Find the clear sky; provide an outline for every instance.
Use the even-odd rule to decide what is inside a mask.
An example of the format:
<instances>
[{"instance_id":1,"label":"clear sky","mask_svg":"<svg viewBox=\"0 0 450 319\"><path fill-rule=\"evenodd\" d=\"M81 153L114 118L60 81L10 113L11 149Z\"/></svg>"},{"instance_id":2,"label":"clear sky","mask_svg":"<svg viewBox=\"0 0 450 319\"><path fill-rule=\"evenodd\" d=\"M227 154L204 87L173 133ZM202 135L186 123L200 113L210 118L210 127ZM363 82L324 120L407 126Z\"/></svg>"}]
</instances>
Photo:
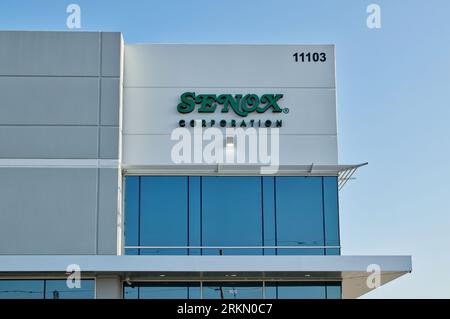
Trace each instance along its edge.
<instances>
[{"instance_id":1,"label":"clear sky","mask_svg":"<svg viewBox=\"0 0 450 319\"><path fill-rule=\"evenodd\" d=\"M336 44L336 56L340 162L345 164L369 161L369 165L359 170L355 180L350 181L341 192L341 230L343 255L406 254L413 256L413 273L402 277L366 295L366 298L450 298L450 40L450 0L346 0L296 1L194 0L187 1L89 0L64 1L60 0L0 0L0 29L13 30L66 30L67 4L74 3L81 5L82 30L121 31L127 43L249 43ZM381 29L369 29L366 25L366 8L371 2L381 6Z\"/></svg>"}]
</instances>

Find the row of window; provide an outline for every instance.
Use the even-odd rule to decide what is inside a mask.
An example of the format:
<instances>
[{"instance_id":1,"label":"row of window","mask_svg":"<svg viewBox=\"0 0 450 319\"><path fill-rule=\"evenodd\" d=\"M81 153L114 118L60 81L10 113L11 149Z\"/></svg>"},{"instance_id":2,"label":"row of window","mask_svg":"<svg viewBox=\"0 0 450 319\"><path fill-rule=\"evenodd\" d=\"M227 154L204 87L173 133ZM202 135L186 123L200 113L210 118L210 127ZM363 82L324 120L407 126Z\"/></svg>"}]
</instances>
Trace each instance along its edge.
<instances>
[{"instance_id":1,"label":"row of window","mask_svg":"<svg viewBox=\"0 0 450 319\"><path fill-rule=\"evenodd\" d=\"M337 299L341 298L341 284L337 282L214 282L157 282L151 283L143 283L123 284L123 295L125 299ZM30 280L0 280L0 299L93 299L95 295L95 280L81 280L80 288L68 288L66 280L55 280L51 279L41 280Z\"/></svg>"},{"instance_id":2,"label":"row of window","mask_svg":"<svg viewBox=\"0 0 450 319\"><path fill-rule=\"evenodd\" d=\"M265 254L269 255L280 254L312 255L339 254L339 248L291 249L296 247L315 246L339 246L338 195L336 177L319 177L287 176L271 177L251 176L242 177L220 176L127 176L125 187L125 246L150 246L164 248L141 249L126 249L126 254L199 255L237 254L256 255ZM288 248L266 249L237 249L231 248L171 249L166 246L198 246L219 247L250 246L254 247L269 246L289 246Z\"/></svg>"},{"instance_id":3,"label":"row of window","mask_svg":"<svg viewBox=\"0 0 450 319\"><path fill-rule=\"evenodd\" d=\"M130 285L125 283L123 294L125 299L341 299L341 285L337 282L294 282L290 283L260 282L213 282L193 283L185 283L179 282L167 283L137 283Z\"/></svg>"},{"instance_id":4,"label":"row of window","mask_svg":"<svg viewBox=\"0 0 450 319\"><path fill-rule=\"evenodd\" d=\"M0 299L93 299L95 295L95 280L81 280L79 288L70 286L74 288L69 288L66 280L53 280L47 279L45 280L0 280Z\"/></svg>"}]
</instances>

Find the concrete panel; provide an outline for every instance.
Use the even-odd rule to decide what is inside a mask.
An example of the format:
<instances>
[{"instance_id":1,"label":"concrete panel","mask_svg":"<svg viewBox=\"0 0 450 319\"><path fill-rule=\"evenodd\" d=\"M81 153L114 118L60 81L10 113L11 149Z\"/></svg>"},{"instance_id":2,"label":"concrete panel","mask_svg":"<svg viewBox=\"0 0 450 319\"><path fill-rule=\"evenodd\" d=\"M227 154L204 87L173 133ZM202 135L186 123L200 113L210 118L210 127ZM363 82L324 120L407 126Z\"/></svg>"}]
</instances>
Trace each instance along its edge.
<instances>
[{"instance_id":1,"label":"concrete panel","mask_svg":"<svg viewBox=\"0 0 450 319\"><path fill-rule=\"evenodd\" d=\"M125 45L125 72L124 79L126 87L318 87L335 88L335 68L334 45L210 45L146 44L144 45ZM326 53L325 62L295 62L293 54L297 53Z\"/></svg>"},{"instance_id":2,"label":"concrete panel","mask_svg":"<svg viewBox=\"0 0 450 319\"><path fill-rule=\"evenodd\" d=\"M124 134L170 134L178 125L178 121L183 119L187 122L193 119L215 120L218 128L220 120L224 119L228 121L234 118L238 123L243 120L247 122L251 120L269 120L273 121L282 120L283 125L280 129L280 134L337 134L335 89L302 89L268 88L260 89L248 88L135 88L126 88L124 92ZM196 94L240 94L245 95L251 93L261 96L266 93L283 94L283 98L279 100L280 107L289 109L289 113L273 113L270 109L263 113L252 112L243 118L230 109L226 114L221 112L222 106L218 105L214 113L198 113L198 105L192 113L182 114L177 111L177 106L180 102L180 96L185 92L196 92Z\"/></svg>"},{"instance_id":3,"label":"concrete panel","mask_svg":"<svg viewBox=\"0 0 450 319\"><path fill-rule=\"evenodd\" d=\"M100 158L105 159L118 159L118 154L119 132L119 127L100 127Z\"/></svg>"},{"instance_id":4,"label":"concrete panel","mask_svg":"<svg viewBox=\"0 0 450 319\"><path fill-rule=\"evenodd\" d=\"M96 276L96 299L122 299L122 290L123 292L122 282L120 276L108 276Z\"/></svg>"},{"instance_id":5,"label":"concrete panel","mask_svg":"<svg viewBox=\"0 0 450 319\"><path fill-rule=\"evenodd\" d=\"M101 58L102 56L101 65L101 76L109 76L120 77L120 66L121 44L121 33L106 32L102 32L102 51Z\"/></svg>"},{"instance_id":6,"label":"concrete panel","mask_svg":"<svg viewBox=\"0 0 450 319\"><path fill-rule=\"evenodd\" d=\"M120 80L115 78L102 78L101 83L101 125L112 125L119 126L119 117L120 95Z\"/></svg>"},{"instance_id":7,"label":"concrete panel","mask_svg":"<svg viewBox=\"0 0 450 319\"><path fill-rule=\"evenodd\" d=\"M0 126L0 158L97 158L97 137L98 131L97 127L59 126Z\"/></svg>"},{"instance_id":8,"label":"concrete panel","mask_svg":"<svg viewBox=\"0 0 450 319\"><path fill-rule=\"evenodd\" d=\"M304 165L313 163L317 165L336 165L338 160L337 155L337 137L334 135L280 135L279 161L280 165ZM167 165L176 164L172 161L171 154L172 147L179 141L172 141L169 135L124 135L123 164L124 168L137 165ZM192 159L195 150L192 150ZM204 146L208 143L204 141Z\"/></svg>"},{"instance_id":9,"label":"concrete panel","mask_svg":"<svg viewBox=\"0 0 450 319\"><path fill-rule=\"evenodd\" d=\"M43 77L0 77L0 95L2 99L0 106L0 124L49 124L53 125L58 124L96 125L98 122L98 100L99 88L98 79L92 78Z\"/></svg>"},{"instance_id":10,"label":"concrete panel","mask_svg":"<svg viewBox=\"0 0 450 319\"><path fill-rule=\"evenodd\" d=\"M98 232L98 244L97 253L103 255L117 255L117 234L118 212L117 208L118 196L118 169L114 169L100 169L99 192Z\"/></svg>"},{"instance_id":11,"label":"concrete panel","mask_svg":"<svg viewBox=\"0 0 450 319\"><path fill-rule=\"evenodd\" d=\"M96 231L95 227L96 213L96 193L97 169L55 169L33 168L22 169L10 168L0 168L0 254L95 254Z\"/></svg>"},{"instance_id":12,"label":"concrete panel","mask_svg":"<svg viewBox=\"0 0 450 319\"><path fill-rule=\"evenodd\" d=\"M2 31L0 34L0 75L29 75L36 76L40 75L55 76L98 76L100 68L100 33L96 32L50 32L16 31Z\"/></svg>"}]
</instances>

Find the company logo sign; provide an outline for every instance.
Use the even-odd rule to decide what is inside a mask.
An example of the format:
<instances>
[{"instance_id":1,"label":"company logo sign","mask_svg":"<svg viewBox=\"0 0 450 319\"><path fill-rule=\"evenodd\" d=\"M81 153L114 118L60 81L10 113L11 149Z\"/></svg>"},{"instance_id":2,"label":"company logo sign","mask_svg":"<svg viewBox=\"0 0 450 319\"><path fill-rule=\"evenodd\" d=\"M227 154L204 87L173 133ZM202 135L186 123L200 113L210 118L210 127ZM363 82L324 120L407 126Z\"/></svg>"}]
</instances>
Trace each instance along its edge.
<instances>
[{"instance_id":1,"label":"company logo sign","mask_svg":"<svg viewBox=\"0 0 450 319\"><path fill-rule=\"evenodd\" d=\"M172 161L177 164L181 163L212 164L261 164L261 174L274 174L278 171L279 161L279 129L283 125L280 113L288 113L290 109L284 108L280 105L284 94L264 94L260 95L251 93L247 94L197 94L193 92L185 92L180 95L180 100L177 106L177 111L183 115L190 114L196 110L196 114L190 119L180 119L178 123L179 127L173 130L171 136L171 141L178 141L172 148L171 155ZM211 117L230 112L230 116L222 116L228 119ZM240 117L230 119L234 114ZM195 117L197 116L204 116L203 120ZM271 114L269 118L259 118ZM193 128L193 133L188 127Z\"/></svg>"},{"instance_id":2,"label":"company logo sign","mask_svg":"<svg viewBox=\"0 0 450 319\"><path fill-rule=\"evenodd\" d=\"M197 94L194 92L184 92L180 98L181 102L178 104L177 109L179 113L192 113L197 106L198 113L214 113L219 108L221 113L227 113L231 110L236 114L242 117L246 117L250 113L254 112L259 113L264 113L270 109L274 113L288 113L290 109L283 108L278 104L283 97L283 94L264 94L260 96L256 94L245 94L247 95L237 94L233 95L229 94L223 94L219 95L213 94Z\"/></svg>"}]
</instances>

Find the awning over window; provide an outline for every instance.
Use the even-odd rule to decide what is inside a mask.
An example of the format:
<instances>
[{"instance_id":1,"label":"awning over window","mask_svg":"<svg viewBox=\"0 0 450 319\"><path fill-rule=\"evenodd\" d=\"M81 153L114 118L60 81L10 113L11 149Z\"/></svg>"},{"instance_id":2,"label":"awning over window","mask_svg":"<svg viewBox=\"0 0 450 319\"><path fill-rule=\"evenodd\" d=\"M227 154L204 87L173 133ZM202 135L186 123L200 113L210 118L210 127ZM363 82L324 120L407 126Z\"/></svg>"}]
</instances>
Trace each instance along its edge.
<instances>
[{"instance_id":1,"label":"awning over window","mask_svg":"<svg viewBox=\"0 0 450 319\"><path fill-rule=\"evenodd\" d=\"M283 165L278 167L270 174L263 174L264 169L271 169L267 166L257 165L225 165L174 165L140 166L128 166L123 170L125 174L130 175L229 175L234 176L238 175L287 176L338 176L339 190L345 185L347 181L351 179L357 169L362 166L369 164L367 163L344 165L330 165L316 164L312 163L307 165Z\"/></svg>"}]
</instances>

